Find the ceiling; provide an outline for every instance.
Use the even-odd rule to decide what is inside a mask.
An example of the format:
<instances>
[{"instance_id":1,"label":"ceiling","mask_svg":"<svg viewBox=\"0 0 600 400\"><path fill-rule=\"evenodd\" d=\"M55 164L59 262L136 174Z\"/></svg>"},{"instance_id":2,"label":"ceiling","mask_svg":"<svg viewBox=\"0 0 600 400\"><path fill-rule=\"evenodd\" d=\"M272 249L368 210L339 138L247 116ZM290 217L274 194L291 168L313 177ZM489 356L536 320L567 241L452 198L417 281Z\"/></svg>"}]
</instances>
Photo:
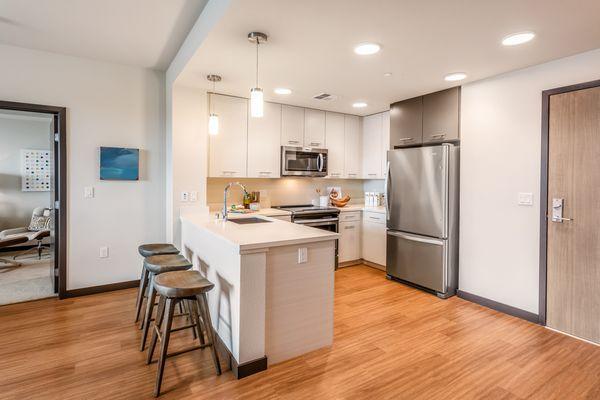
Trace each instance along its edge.
<instances>
[{"instance_id":1,"label":"ceiling","mask_svg":"<svg viewBox=\"0 0 600 400\"><path fill-rule=\"evenodd\" d=\"M162 70L166 69L204 7L206 0L0 0L0 43L69 55L90 58L99 60Z\"/></svg>"},{"instance_id":2,"label":"ceiling","mask_svg":"<svg viewBox=\"0 0 600 400\"><path fill-rule=\"evenodd\" d=\"M469 76L463 83L476 80L600 47L600 0L565 1L561 0L427 0L306 0L302 1L262 0L232 0L226 13L213 29L179 78L178 83L194 87L211 88L205 78L208 73L222 74L223 80L216 87L217 92L248 97L250 88L254 86L255 64L255 47L246 40L247 32L259 30L269 34L269 42L260 48L260 84L267 100L361 115L366 115L387 109L392 102L456 85L443 80L443 76L460 70ZM500 42L506 35L527 30L535 31L537 35L533 41L517 47L503 47ZM371 56L359 56L353 53L354 45L366 41L379 43L383 47L379 53ZM312 100L312 96L323 92L337 95L339 99L331 101ZM273 94L274 87L286 87L293 90L293 94L286 96ZM369 107L357 110L351 106L354 101L366 101ZM392 72L392 76L384 77L385 72Z\"/></svg>"}]
</instances>

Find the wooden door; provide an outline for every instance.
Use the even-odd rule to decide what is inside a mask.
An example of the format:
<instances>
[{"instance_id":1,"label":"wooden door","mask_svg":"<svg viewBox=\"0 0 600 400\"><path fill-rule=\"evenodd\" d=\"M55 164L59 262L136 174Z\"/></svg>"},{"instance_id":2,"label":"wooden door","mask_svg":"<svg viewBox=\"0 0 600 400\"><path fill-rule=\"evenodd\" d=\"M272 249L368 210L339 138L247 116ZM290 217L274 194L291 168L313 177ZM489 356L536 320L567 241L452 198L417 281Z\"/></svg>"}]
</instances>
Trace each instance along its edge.
<instances>
[{"instance_id":1,"label":"wooden door","mask_svg":"<svg viewBox=\"0 0 600 400\"><path fill-rule=\"evenodd\" d=\"M548 204L547 258L547 326L581 338L600 343L600 87L552 95L549 100ZM553 205L557 207L560 201L552 199L563 199L563 217L572 220L552 221Z\"/></svg>"}]
</instances>

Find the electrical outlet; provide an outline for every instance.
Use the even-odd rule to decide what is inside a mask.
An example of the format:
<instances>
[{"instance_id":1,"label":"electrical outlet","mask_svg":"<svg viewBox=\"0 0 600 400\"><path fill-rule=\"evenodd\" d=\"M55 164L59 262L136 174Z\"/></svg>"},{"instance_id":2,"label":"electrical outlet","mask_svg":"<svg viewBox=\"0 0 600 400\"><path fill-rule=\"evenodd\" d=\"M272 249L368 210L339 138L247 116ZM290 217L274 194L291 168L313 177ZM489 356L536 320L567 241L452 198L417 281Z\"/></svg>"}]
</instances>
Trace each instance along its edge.
<instances>
[{"instance_id":1,"label":"electrical outlet","mask_svg":"<svg viewBox=\"0 0 600 400\"><path fill-rule=\"evenodd\" d=\"M94 198L95 196L94 191L94 187L90 186L84 188L84 198Z\"/></svg>"},{"instance_id":2,"label":"electrical outlet","mask_svg":"<svg viewBox=\"0 0 600 400\"><path fill-rule=\"evenodd\" d=\"M299 248L298 251L298 262L299 264L308 262L307 261L308 255L307 248Z\"/></svg>"},{"instance_id":3,"label":"electrical outlet","mask_svg":"<svg viewBox=\"0 0 600 400\"><path fill-rule=\"evenodd\" d=\"M102 246L104 247L100 247L100 258L108 258L109 256L109 248L106 246Z\"/></svg>"},{"instance_id":4,"label":"electrical outlet","mask_svg":"<svg viewBox=\"0 0 600 400\"><path fill-rule=\"evenodd\" d=\"M181 201L184 202L188 202L189 200L189 192L185 191L181 192Z\"/></svg>"},{"instance_id":5,"label":"electrical outlet","mask_svg":"<svg viewBox=\"0 0 600 400\"><path fill-rule=\"evenodd\" d=\"M191 191L190 194L190 201L193 202L197 201L197 191Z\"/></svg>"},{"instance_id":6,"label":"electrical outlet","mask_svg":"<svg viewBox=\"0 0 600 400\"><path fill-rule=\"evenodd\" d=\"M529 206L533 205L533 193L518 193L518 204L521 205Z\"/></svg>"}]
</instances>

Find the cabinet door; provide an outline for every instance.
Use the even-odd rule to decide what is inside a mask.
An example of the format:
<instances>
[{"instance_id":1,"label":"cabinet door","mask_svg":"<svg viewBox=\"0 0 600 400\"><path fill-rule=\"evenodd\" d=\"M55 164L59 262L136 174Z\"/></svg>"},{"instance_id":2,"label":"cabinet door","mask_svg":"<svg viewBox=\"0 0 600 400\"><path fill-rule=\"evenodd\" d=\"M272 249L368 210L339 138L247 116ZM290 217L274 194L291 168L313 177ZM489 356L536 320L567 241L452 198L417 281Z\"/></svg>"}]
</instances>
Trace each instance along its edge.
<instances>
[{"instance_id":1,"label":"cabinet door","mask_svg":"<svg viewBox=\"0 0 600 400\"><path fill-rule=\"evenodd\" d=\"M264 102L264 116L260 118L249 117L248 122L248 177L255 178L276 178L280 177L280 149L281 127L281 105L274 103Z\"/></svg>"},{"instance_id":2,"label":"cabinet door","mask_svg":"<svg viewBox=\"0 0 600 400\"><path fill-rule=\"evenodd\" d=\"M326 131L325 142L328 153L328 177L333 178L342 178L344 175L344 154L345 150L344 141L344 115L338 113L326 112Z\"/></svg>"},{"instance_id":3,"label":"cabinet door","mask_svg":"<svg viewBox=\"0 0 600 400\"><path fill-rule=\"evenodd\" d=\"M391 147L412 145L422 143L423 131L423 97L417 97L415 98L402 101L392 104L390 112L391 118L391 129L390 133L391 137Z\"/></svg>"},{"instance_id":4,"label":"cabinet door","mask_svg":"<svg viewBox=\"0 0 600 400\"><path fill-rule=\"evenodd\" d=\"M430 94L423 96L423 143L433 143L459 139L459 114L460 92L460 87L453 88Z\"/></svg>"},{"instance_id":5,"label":"cabinet door","mask_svg":"<svg viewBox=\"0 0 600 400\"><path fill-rule=\"evenodd\" d=\"M248 104L247 99L211 94L211 99L214 112L219 116L219 131L217 135L211 135L209 143L209 176L214 177L246 177L247 150Z\"/></svg>"},{"instance_id":6,"label":"cabinet door","mask_svg":"<svg viewBox=\"0 0 600 400\"><path fill-rule=\"evenodd\" d=\"M362 226L362 258L367 261L375 263L384 266L386 265L386 225L369 219L369 214L365 213Z\"/></svg>"},{"instance_id":7,"label":"cabinet door","mask_svg":"<svg viewBox=\"0 0 600 400\"><path fill-rule=\"evenodd\" d=\"M382 141L382 128L383 118L381 113L372 115L363 118L362 141L362 175L364 179L382 179L381 171L382 161L381 157Z\"/></svg>"},{"instance_id":8,"label":"cabinet door","mask_svg":"<svg viewBox=\"0 0 600 400\"><path fill-rule=\"evenodd\" d=\"M320 110L305 109L305 125L304 146L308 147L323 148L325 144L325 112Z\"/></svg>"},{"instance_id":9,"label":"cabinet door","mask_svg":"<svg viewBox=\"0 0 600 400\"><path fill-rule=\"evenodd\" d=\"M360 121L358 116L346 115L344 117L344 163L345 177L351 179L360 179L361 175L362 158L361 147L361 142Z\"/></svg>"},{"instance_id":10,"label":"cabinet door","mask_svg":"<svg viewBox=\"0 0 600 400\"><path fill-rule=\"evenodd\" d=\"M387 151L390 150L390 113L391 112L387 111L382 114L382 142L381 157L382 161L381 172L381 176L386 180L387 174Z\"/></svg>"},{"instance_id":11,"label":"cabinet door","mask_svg":"<svg viewBox=\"0 0 600 400\"><path fill-rule=\"evenodd\" d=\"M304 140L304 132L305 128L304 123L304 108L285 105L282 105L281 138L281 146L303 146Z\"/></svg>"},{"instance_id":12,"label":"cabinet door","mask_svg":"<svg viewBox=\"0 0 600 400\"><path fill-rule=\"evenodd\" d=\"M341 222L339 225L340 236L339 241L339 262L346 262L360 259L360 237L361 225L360 221L355 221L353 222Z\"/></svg>"}]
</instances>

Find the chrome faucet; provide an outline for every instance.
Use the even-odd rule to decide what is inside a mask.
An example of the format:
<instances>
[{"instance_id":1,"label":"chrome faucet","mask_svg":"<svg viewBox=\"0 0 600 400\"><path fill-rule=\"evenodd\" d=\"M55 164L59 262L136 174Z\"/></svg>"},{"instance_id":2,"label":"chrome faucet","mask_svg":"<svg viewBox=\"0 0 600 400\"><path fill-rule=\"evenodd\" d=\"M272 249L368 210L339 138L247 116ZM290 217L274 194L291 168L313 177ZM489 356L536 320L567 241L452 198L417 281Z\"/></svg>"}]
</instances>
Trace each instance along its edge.
<instances>
[{"instance_id":1,"label":"chrome faucet","mask_svg":"<svg viewBox=\"0 0 600 400\"><path fill-rule=\"evenodd\" d=\"M223 220L227 222L228 216L227 197L227 193L230 188L234 185L237 185L241 187L244 192L244 196L248 196L248 193L244 185L243 185L239 182L231 182L225 187L224 192L224 202L222 214L223 214Z\"/></svg>"}]
</instances>

